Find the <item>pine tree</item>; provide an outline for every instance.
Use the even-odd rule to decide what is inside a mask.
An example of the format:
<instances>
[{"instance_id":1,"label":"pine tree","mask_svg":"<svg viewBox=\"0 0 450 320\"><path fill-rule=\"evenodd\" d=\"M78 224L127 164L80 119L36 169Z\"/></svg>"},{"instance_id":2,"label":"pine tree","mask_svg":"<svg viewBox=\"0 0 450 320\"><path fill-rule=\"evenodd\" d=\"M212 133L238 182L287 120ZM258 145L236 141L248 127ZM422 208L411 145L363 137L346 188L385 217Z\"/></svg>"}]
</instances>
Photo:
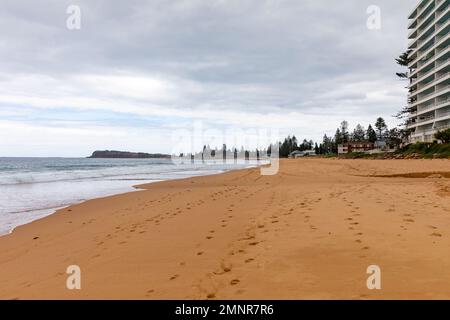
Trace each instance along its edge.
<instances>
[{"instance_id":1,"label":"pine tree","mask_svg":"<svg viewBox=\"0 0 450 320\"><path fill-rule=\"evenodd\" d=\"M404 126L408 124L408 118L410 113L416 111L418 107L411 107L407 105L402 108L394 117L398 119L405 119L403 124ZM408 50L403 53L397 58L395 60L398 65L402 67L407 68L413 59L409 57L412 50ZM408 72L397 72L396 75L401 80L407 80L409 76ZM402 130L405 140L411 135L411 130ZM411 99L407 102L412 103L415 101ZM411 89L408 91L411 92Z\"/></svg>"},{"instance_id":2,"label":"pine tree","mask_svg":"<svg viewBox=\"0 0 450 320\"><path fill-rule=\"evenodd\" d=\"M366 133L364 128L359 124L358 124L354 130L352 136L352 140L357 141L364 141Z\"/></svg>"},{"instance_id":3,"label":"pine tree","mask_svg":"<svg viewBox=\"0 0 450 320\"><path fill-rule=\"evenodd\" d=\"M334 139L336 145L342 144L344 143L344 139L340 129L338 128L336 131Z\"/></svg>"},{"instance_id":4,"label":"pine tree","mask_svg":"<svg viewBox=\"0 0 450 320\"><path fill-rule=\"evenodd\" d=\"M385 137L385 133L387 130L388 129L384 119L380 117L376 120L375 126L378 132L378 138L379 140L383 140Z\"/></svg>"},{"instance_id":5,"label":"pine tree","mask_svg":"<svg viewBox=\"0 0 450 320\"><path fill-rule=\"evenodd\" d=\"M343 143L347 143L349 140L350 136L348 130L348 122L344 120L344 121L341 122L340 132L341 130L342 139Z\"/></svg>"},{"instance_id":6,"label":"pine tree","mask_svg":"<svg viewBox=\"0 0 450 320\"><path fill-rule=\"evenodd\" d=\"M373 143L377 141L377 136L375 131L369 123L369 125L367 131L366 136L368 140L369 141Z\"/></svg>"},{"instance_id":7,"label":"pine tree","mask_svg":"<svg viewBox=\"0 0 450 320\"><path fill-rule=\"evenodd\" d=\"M403 53L397 58L395 60L397 64L403 67L408 67L409 63L411 63L413 59L411 58L409 58L409 56L412 51L413 50L407 50L407 51ZM396 75L401 79L408 79L408 72L397 72Z\"/></svg>"}]
</instances>

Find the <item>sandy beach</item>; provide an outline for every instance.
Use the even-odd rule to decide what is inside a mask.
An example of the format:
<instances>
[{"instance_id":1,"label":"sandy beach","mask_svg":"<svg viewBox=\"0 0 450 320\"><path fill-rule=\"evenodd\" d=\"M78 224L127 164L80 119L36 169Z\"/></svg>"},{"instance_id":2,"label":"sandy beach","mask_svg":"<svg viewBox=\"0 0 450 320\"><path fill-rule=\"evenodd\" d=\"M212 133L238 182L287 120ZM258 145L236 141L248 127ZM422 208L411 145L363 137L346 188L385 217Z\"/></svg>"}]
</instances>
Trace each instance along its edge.
<instances>
[{"instance_id":1,"label":"sandy beach","mask_svg":"<svg viewBox=\"0 0 450 320\"><path fill-rule=\"evenodd\" d=\"M18 228L11 234L0 238L0 299L309 299L450 299L450 162L446 160L379 160L298 159L281 161L279 174L272 176L261 176L259 168L228 172L223 174L163 182L141 186L142 191L93 200L61 210L50 216ZM66 285L68 265L81 266L82 290L67 290ZM381 267L382 290L368 290L366 269L370 264Z\"/></svg>"}]
</instances>

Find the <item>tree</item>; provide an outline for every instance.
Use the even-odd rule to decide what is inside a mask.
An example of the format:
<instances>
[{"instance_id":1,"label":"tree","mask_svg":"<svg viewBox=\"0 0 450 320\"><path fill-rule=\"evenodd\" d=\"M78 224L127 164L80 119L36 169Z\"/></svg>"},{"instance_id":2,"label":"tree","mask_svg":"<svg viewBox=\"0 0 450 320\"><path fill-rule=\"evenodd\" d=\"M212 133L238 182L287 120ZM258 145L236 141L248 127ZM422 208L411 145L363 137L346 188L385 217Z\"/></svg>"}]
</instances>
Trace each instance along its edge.
<instances>
[{"instance_id":1,"label":"tree","mask_svg":"<svg viewBox=\"0 0 450 320\"><path fill-rule=\"evenodd\" d=\"M320 149L317 143L315 143L315 147L314 148L316 156L317 155L321 154L320 153Z\"/></svg>"},{"instance_id":2,"label":"tree","mask_svg":"<svg viewBox=\"0 0 450 320\"><path fill-rule=\"evenodd\" d=\"M384 119L380 117L376 120L375 126L378 132L378 139L382 141L385 135L386 129L387 131L387 126Z\"/></svg>"},{"instance_id":3,"label":"tree","mask_svg":"<svg viewBox=\"0 0 450 320\"><path fill-rule=\"evenodd\" d=\"M365 139L366 133L364 128L359 124L358 124L354 130L352 136L352 140L357 141L364 141Z\"/></svg>"},{"instance_id":4,"label":"tree","mask_svg":"<svg viewBox=\"0 0 450 320\"><path fill-rule=\"evenodd\" d=\"M288 157L289 153L290 153L289 141L290 137L286 138L285 137L283 144L282 142L279 148L279 151L280 157L284 158Z\"/></svg>"},{"instance_id":5,"label":"tree","mask_svg":"<svg viewBox=\"0 0 450 320\"><path fill-rule=\"evenodd\" d=\"M294 151L299 150L297 139L294 135L293 137L287 136L289 137L285 138L283 143L281 145L280 143L279 152L279 156L285 158L289 156L289 154L293 152Z\"/></svg>"},{"instance_id":6,"label":"tree","mask_svg":"<svg viewBox=\"0 0 450 320\"><path fill-rule=\"evenodd\" d=\"M338 145L343 143L344 142L343 140L343 136L339 128L336 131L334 138L335 144L337 144Z\"/></svg>"},{"instance_id":7,"label":"tree","mask_svg":"<svg viewBox=\"0 0 450 320\"><path fill-rule=\"evenodd\" d=\"M397 148L401 145L402 141L402 132L396 128L392 128L394 129L389 130L387 136L387 144L392 148Z\"/></svg>"},{"instance_id":8,"label":"tree","mask_svg":"<svg viewBox=\"0 0 450 320\"><path fill-rule=\"evenodd\" d=\"M435 134L435 138L443 143L450 143L450 129L447 129L443 131L439 131Z\"/></svg>"},{"instance_id":9,"label":"tree","mask_svg":"<svg viewBox=\"0 0 450 320\"><path fill-rule=\"evenodd\" d=\"M348 130L348 122L344 120L344 121L341 122L341 125L340 130L342 135L342 139L343 143L347 143L349 140L350 136Z\"/></svg>"},{"instance_id":10,"label":"tree","mask_svg":"<svg viewBox=\"0 0 450 320\"><path fill-rule=\"evenodd\" d=\"M413 50L407 50L407 51L403 53L397 58L395 60L398 65L404 68L407 68L412 61L413 59L409 57L409 56L412 51ZM407 118L403 124L405 127L407 124L407 119L410 113L416 111L418 107L411 107L407 105L402 108L396 115L393 116L397 118L398 119L403 119ZM407 73L409 72L397 72L396 74L399 79L403 81L408 79L409 74ZM412 132L408 130L403 132L403 134L407 135L403 138L406 140L408 138L411 133ZM407 102L412 103L415 101L411 99ZM409 91L411 92L411 88Z\"/></svg>"},{"instance_id":11,"label":"tree","mask_svg":"<svg viewBox=\"0 0 450 320\"><path fill-rule=\"evenodd\" d=\"M403 67L408 67L409 63L411 63L413 59L411 58L409 58L409 56L412 51L411 49L410 49L403 53L397 58L395 60L397 64ZM401 79L408 79L408 72L397 72L396 75Z\"/></svg>"},{"instance_id":12,"label":"tree","mask_svg":"<svg viewBox=\"0 0 450 320\"><path fill-rule=\"evenodd\" d=\"M321 143L322 150L322 154L329 154L333 153L334 147L334 143L332 139L330 138L325 134L323 138L322 145Z\"/></svg>"},{"instance_id":13,"label":"tree","mask_svg":"<svg viewBox=\"0 0 450 320\"><path fill-rule=\"evenodd\" d=\"M377 141L377 136L375 131L369 123L369 126L366 133L366 138L367 136L368 141L373 142L373 143Z\"/></svg>"},{"instance_id":14,"label":"tree","mask_svg":"<svg viewBox=\"0 0 450 320\"><path fill-rule=\"evenodd\" d=\"M295 138L295 134L292 138L291 145L290 143L291 147L291 152L298 150L298 141L296 137Z\"/></svg>"},{"instance_id":15,"label":"tree","mask_svg":"<svg viewBox=\"0 0 450 320\"><path fill-rule=\"evenodd\" d=\"M308 141L309 140L304 139L302 143L300 145L298 149L301 151L311 150L313 147L313 142L312 140Z\"/></svg>"}]
</instances>

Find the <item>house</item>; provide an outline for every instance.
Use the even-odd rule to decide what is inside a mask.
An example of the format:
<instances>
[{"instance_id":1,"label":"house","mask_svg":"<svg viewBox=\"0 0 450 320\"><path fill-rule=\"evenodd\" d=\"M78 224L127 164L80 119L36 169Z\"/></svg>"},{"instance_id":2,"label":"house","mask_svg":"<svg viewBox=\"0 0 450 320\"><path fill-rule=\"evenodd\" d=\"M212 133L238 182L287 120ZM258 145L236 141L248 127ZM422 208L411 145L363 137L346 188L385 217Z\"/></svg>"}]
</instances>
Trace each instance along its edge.
<instances>
[{"instance_id":1,"label":"house","mask_svg":"<svg viewBox=\"0 0 450 320\"><path fill-rule=\"evenodd\" d=\"M289 154L289 158L294 158L294 159L302 157L315 156L316 156L315 150L310 150L300 151L296 150L298 151L293 151L293 152Z\"/></svg>"},{"instance_id":2,"label":"house","mask_svg":"<svg viewBox=\"0 0 450 320\"><path fill-rule=\"evenodd\" d=\"M386 141L382 140L377 140L375 143L375 148L383 151L386 150L388 150L388 147Z\"/></svg>"},{"instance_id":3,"label":"house","mask_svg":"<svg viewBox=\"0 0 450 320\"><path fill-rule=\"evenodd\" d=\"M376 145L372 142L366 141L350 141L350 142L338 145L338 154L357 153L361 153L369 151L374 149Z\"/></svg>"}]
</instances>

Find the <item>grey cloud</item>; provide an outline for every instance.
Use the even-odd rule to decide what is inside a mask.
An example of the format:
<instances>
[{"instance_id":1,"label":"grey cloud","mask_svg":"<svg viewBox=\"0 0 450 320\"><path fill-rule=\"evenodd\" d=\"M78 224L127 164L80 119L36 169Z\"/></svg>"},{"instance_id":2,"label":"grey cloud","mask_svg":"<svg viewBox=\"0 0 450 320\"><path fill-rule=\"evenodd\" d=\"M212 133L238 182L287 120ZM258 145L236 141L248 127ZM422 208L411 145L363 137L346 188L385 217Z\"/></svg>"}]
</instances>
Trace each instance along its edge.
<instances>
[{"instance_id":1,"label":"grey cloud","mask_svg":"<svg viewBox=\"0 0 450 320\"><path fill-rule=\"evenodd\" d=\"M7 76L3 76L1 81L6 82L17 74L43 74L65 81L67 74L103 74L123 70L171 79L180 79L198 85L201 90L186 93L176 104L171 101L171 108L227 108L249 112L266 112L270 110L293 110L306 113L324 110L338 114L360 112L372 118L376 104L381 111L393 114L403 98L400 88L404 85L395 81L394 74L396 67L393 59L406 48L406 17L417 0L376 1L382 11L382 31L371 31L366 28L366 8L373 3L367 0L264 0L206 0L172 1L158 0L144 1L134 0L124 1L90 0L68 1L44 0L29 2L8 0L3 2L0 17L0 67ZM79 4L82 10L82 30L69 32L65 27L66 8L69 4ZM384 101L372 101L367 92L381 90L388 99ZM360 86L369 82L374 86Z\"/></svg>"}]
</instances>

